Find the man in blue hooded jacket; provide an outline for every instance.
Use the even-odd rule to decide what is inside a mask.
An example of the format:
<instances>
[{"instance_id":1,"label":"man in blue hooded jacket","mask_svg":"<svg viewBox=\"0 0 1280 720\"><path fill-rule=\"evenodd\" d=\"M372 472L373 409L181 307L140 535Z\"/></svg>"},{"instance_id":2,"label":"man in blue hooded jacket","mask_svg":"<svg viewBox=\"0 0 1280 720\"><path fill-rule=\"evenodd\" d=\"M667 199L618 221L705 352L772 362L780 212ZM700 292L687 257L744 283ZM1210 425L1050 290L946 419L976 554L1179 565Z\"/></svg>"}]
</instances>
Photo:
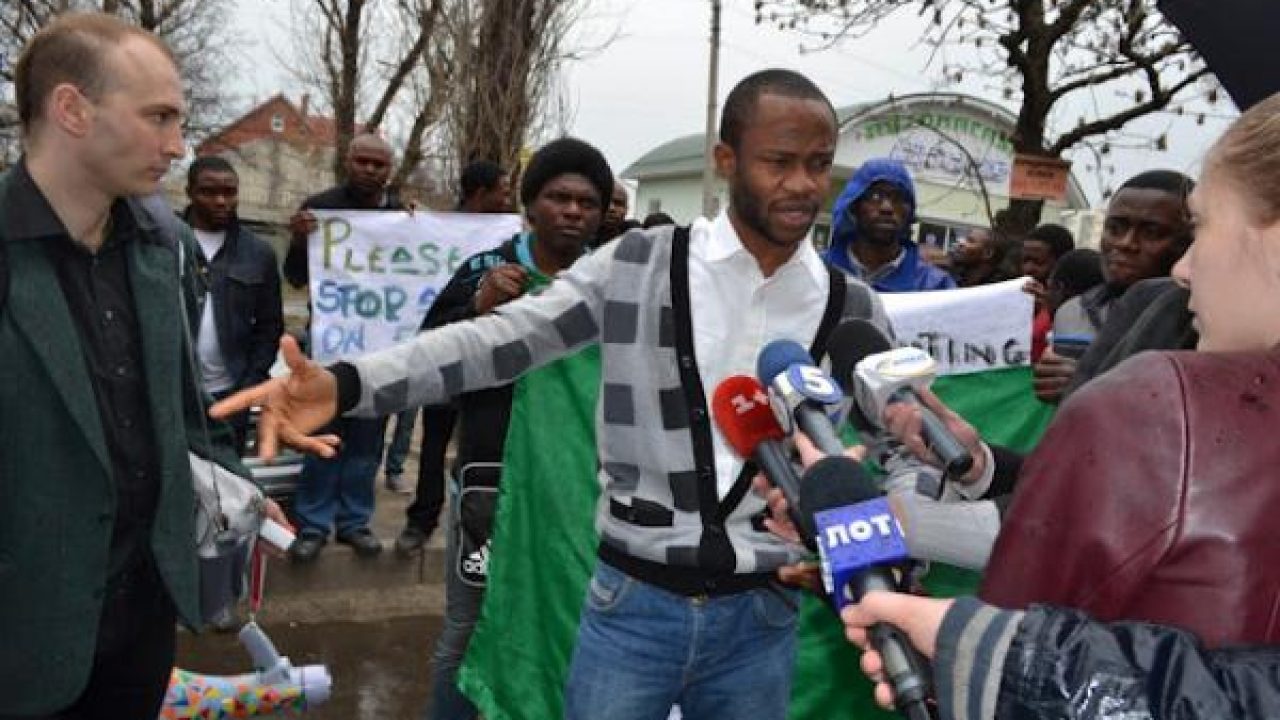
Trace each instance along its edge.
<instances>
[{"instance_id":1,"label":"man in blue hooded jacket","mask_svg":"<svg viewBox=\"0 0 1280 720\"><path fill-rule=\"evenodd\" d=\"M911 227L916 221L916 199L913 181L907 169L901 162L888 158L877 158L866 161L849 181L833 206L832 246L824 253L824 259L853 276L870 284L879 292L908 292L954 288L957 284L948 274L921 259L918 248L910 237Z\"/></svg>"}]
</instances>

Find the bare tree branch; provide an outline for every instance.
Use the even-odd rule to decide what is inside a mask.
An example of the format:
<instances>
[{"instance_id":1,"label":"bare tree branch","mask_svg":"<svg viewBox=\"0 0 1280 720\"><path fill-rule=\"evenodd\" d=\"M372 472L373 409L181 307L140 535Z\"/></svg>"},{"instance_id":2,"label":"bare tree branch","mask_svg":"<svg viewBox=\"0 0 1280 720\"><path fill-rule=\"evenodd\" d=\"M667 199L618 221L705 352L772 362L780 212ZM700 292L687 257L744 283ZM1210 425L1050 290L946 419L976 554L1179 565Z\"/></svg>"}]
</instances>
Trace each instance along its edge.
<instances>
[{"instance_id":1,"label":"bare tree branch","mask_svg":"<svg viewBox=\"0 0 1280 720\"><path fill-rule=\"evenodd\" d=\"M1185 77L1167 90L1161 92L1145 102L1109 116L1081 125L1059 137L1057 141L1046 151L1055 157L1088 137L1102 135L1119 129L1135 119L1166 108L1177 94L1208 74L1208 68L1202 68Z\"/></svg>"},{"instance_id":2,"label":"bare tree branch","mask_svg":"<svg viewBox=\"0 0 1280 720\"><path fill-rule=\"evenodd\" d=\"M1005 79L1004 97L1020 96L1012 139L1015 152L1055 157L1087 140L1117 132L1134 120L1166 108L1208 73L1199 58L1157 11L1156 0L861 0L763 0L757 3L757 20L821 39L827 47L870 31L878 22L907 7L915 7L931 21L921 37L937 51L940 47L993 48L996 54L965 50L966 59L942 67L947 80L959 81L967 70ZM1083 119L1073 128L1055 133L1049 124L1051 115L1068 97L1104 86L1119 91L1126 89L1135 97L1132 106L1100 118ZM1039 210L1021 216L1034 222Z\"/></svg>"},{"instance_id":3,"label":"bare tree branch","mask_svg":"<svg viewBox=\"0 0 1280 720\"><path fill-rule=\"evenodd\" d=\"M189 129L197 136L217 125L226 115L223 84L228 74L230 34L231 26L224 22L233 0L8 0L0 3L0 53L14 61L30 37L60 14L71 11L96 11L114 14L156 34L173 52L183 79L190 113ZM12 82L12 63L6 63L0 70L0 81Z\"/></svg>"}]
</instances>

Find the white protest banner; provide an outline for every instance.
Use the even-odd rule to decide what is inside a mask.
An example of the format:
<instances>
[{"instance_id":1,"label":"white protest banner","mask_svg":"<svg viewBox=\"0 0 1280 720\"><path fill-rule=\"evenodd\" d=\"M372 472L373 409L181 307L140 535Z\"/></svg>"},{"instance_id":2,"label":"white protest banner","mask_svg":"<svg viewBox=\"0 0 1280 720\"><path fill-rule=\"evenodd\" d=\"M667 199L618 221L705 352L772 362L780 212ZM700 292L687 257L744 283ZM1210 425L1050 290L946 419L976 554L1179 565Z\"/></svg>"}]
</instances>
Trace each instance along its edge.
<instances>
[{"instance_id":1,"label":"white protest banner","mask_svg":"<svg viewBox=\"0 0 1280 720\"><path fill-rule=\"evenodd\" d=\"M1028 278L1021 278L972 288L911 293L884 293L880 295L900 344L915 346L929 353L939 363L938 375L958 375L1029 365L1033 297L1022 290Z\"/></svg>"},{"instance_id":2,"label":"white protest banner","mask_svg":"<svg viewBox=\"0 0 1280 720\"><path fill-rule=\"evenodd\" d=\"M315 361L326 364L382 349L415 334L434 299L466 257L498 245L522 230L519 215L418 211L412 215L402 211L314 211L318 228L309 239L308 252L312 309L310 350Z\"/></svg>"}]
</instances>

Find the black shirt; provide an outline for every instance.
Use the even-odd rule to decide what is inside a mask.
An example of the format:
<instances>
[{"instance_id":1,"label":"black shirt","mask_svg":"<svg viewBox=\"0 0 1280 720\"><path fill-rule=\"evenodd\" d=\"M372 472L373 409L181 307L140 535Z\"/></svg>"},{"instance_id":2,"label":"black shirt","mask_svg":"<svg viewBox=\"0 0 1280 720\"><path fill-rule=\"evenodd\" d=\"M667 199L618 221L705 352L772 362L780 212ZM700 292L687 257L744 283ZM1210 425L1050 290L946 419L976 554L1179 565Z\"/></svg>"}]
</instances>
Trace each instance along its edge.
<instances>
[{"instance_id":1,"label":"black shirt","mask_svg":"<svg viewBox=\"0 0 1280 720\"><path fill-rule=\"evenodd\" d=\"M82 358L90 377L110 460L117 502L109 554L108 577L112 580L143 556L137 553L147 547L158 501L159 475L142 352L142 340L129 276L128 255L131 244L146 240L129 205L120 199L111 206L109 230L103 246L94 254L74 241L26 170L25 162L15 167L13 196L20 200L11 209L16 238L40 239L57 274L81 346Z\"/></svg>"}]
</instances>

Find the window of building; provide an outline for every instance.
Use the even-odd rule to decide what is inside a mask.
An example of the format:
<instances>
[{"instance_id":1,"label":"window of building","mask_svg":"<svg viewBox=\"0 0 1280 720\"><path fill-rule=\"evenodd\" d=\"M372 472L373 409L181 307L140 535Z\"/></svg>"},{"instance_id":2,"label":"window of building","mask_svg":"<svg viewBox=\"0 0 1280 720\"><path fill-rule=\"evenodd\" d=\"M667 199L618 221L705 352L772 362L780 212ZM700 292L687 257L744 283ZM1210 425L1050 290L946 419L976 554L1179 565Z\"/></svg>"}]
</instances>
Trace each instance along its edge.
<instances>
[{"instance_id":1,"label":"window of building","mask_svg":"<svg viewBox=\"0 0 1280 720\"><path fill-rule=\"evenodd\" d=\"M280 114L275 114L271 120L271 130L275 133L280 133L284 131L285 125L284 117Z\"/></svg>"}]
</instances>

